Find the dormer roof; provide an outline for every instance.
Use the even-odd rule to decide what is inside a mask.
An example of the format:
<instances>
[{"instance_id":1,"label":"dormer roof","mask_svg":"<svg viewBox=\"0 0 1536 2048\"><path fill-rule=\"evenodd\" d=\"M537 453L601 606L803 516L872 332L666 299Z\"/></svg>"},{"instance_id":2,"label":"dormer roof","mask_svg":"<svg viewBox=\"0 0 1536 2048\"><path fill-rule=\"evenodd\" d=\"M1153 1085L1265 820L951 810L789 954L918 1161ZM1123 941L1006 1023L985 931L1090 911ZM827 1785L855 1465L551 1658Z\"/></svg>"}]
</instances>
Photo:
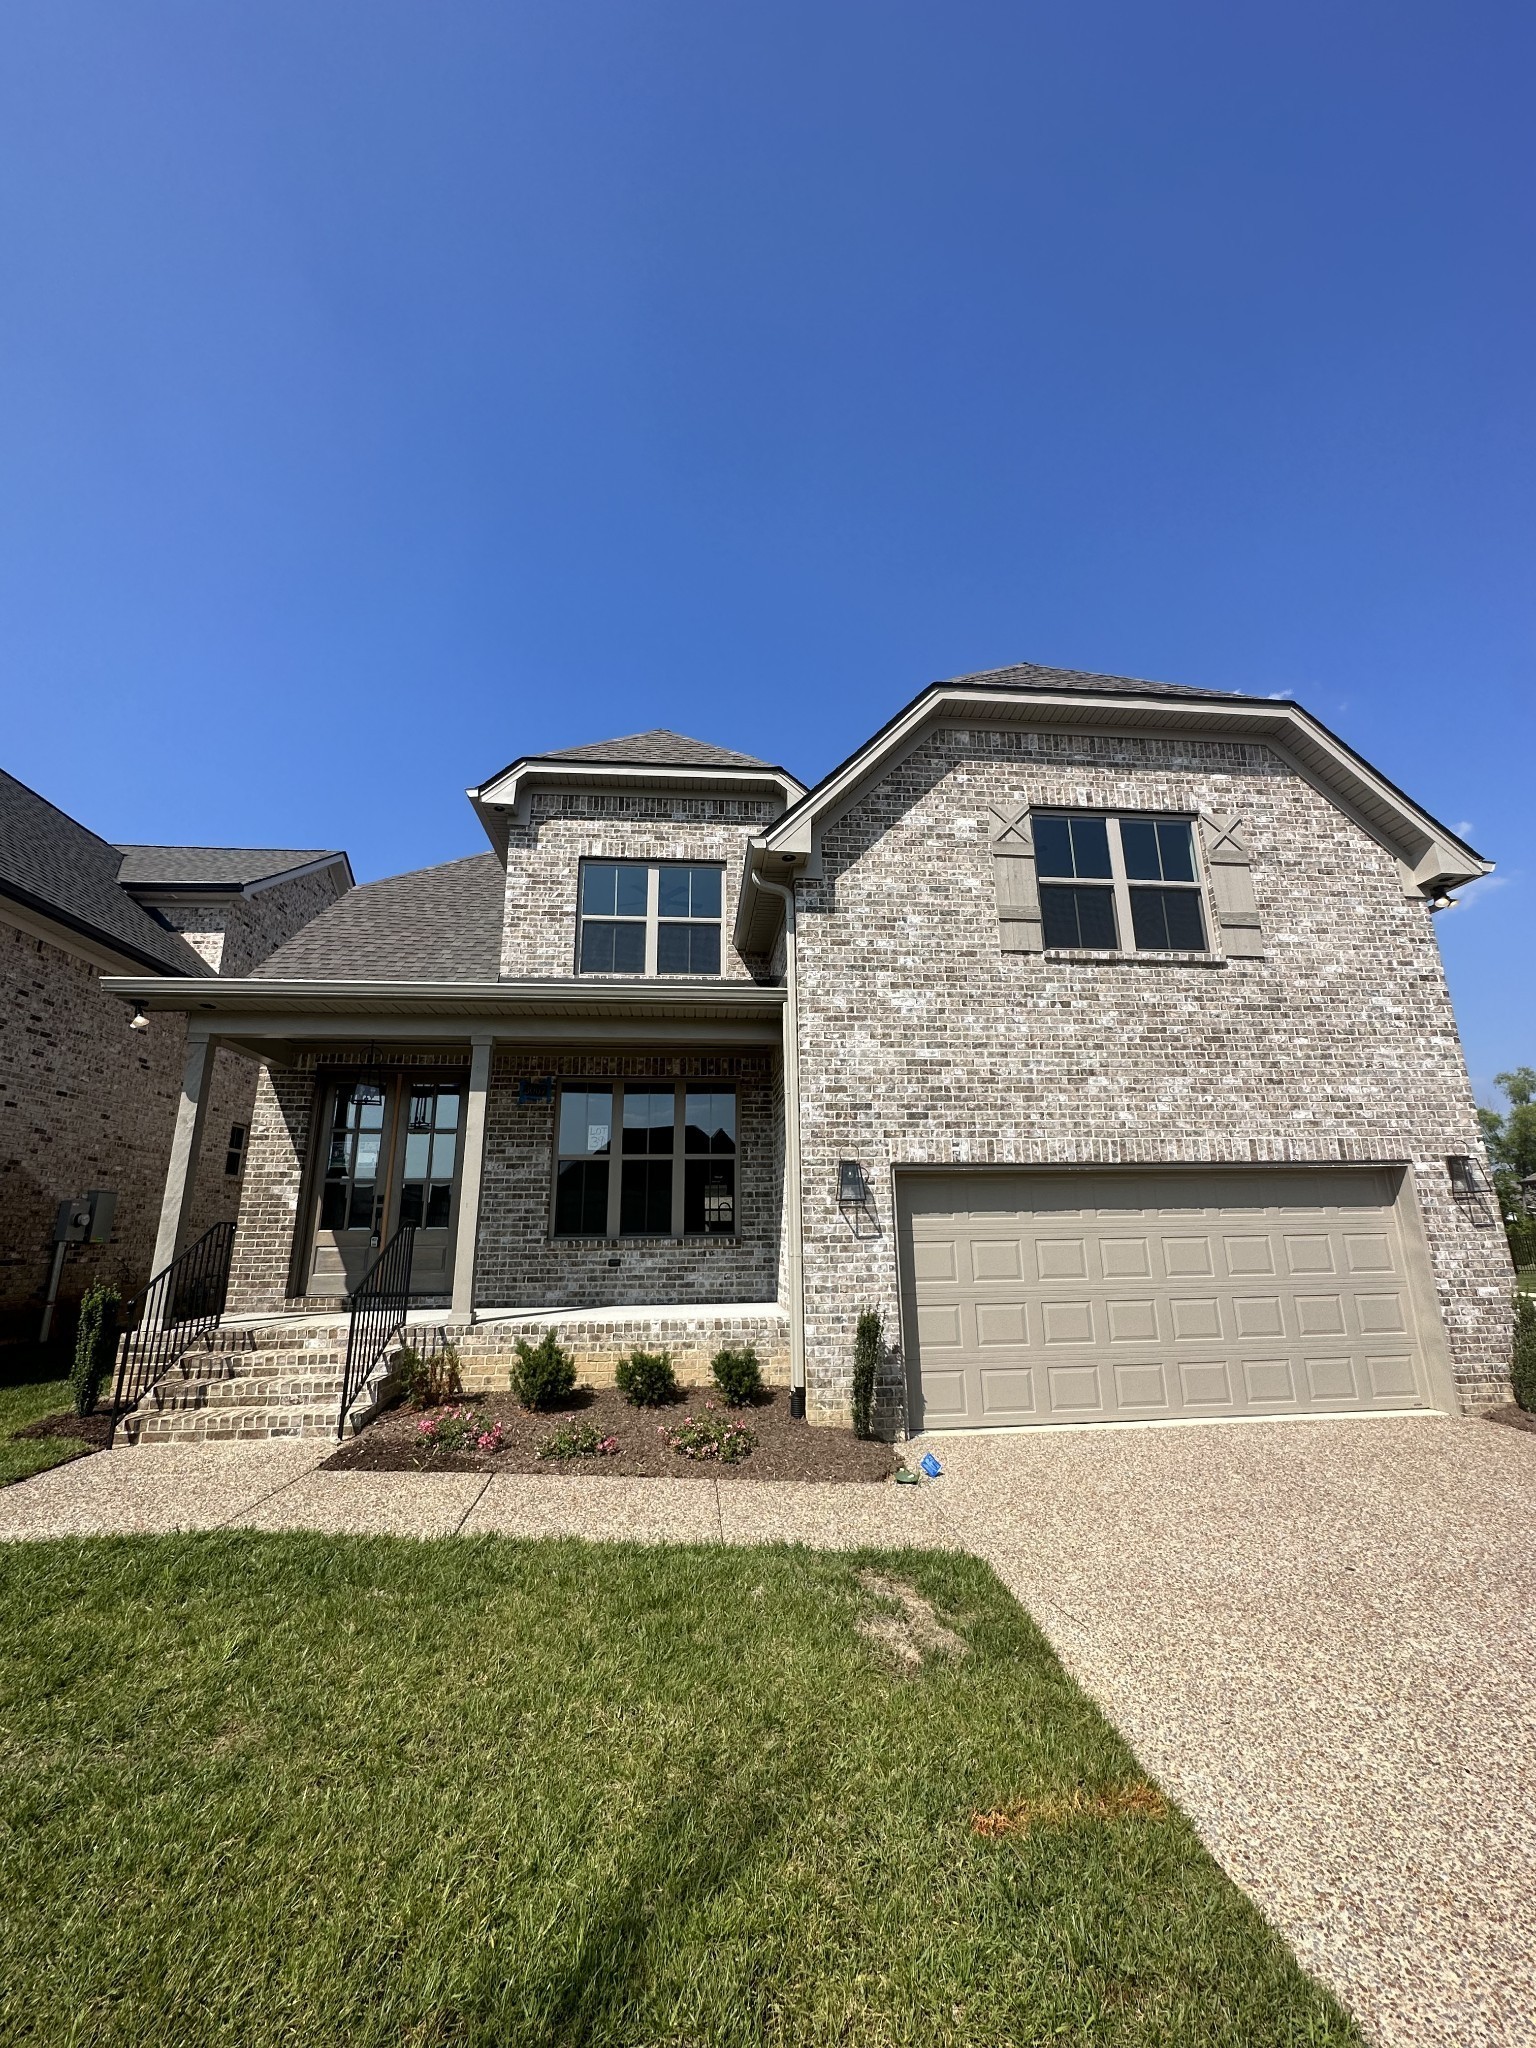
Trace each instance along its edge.
<instances>
[{"instance_id":1,"label":"dormer roof","mask_svg":"<svg viewBox=\"0 0 1536 2048\"><path fill-rule=\"evenodd\" d=\"M782 811L805 795L805 786L785 769L742 753L664 729L655 730L519 758L467 794L494 848L505 856L508 819L514 815L526 820L529 790L534 786L656 789L681 792L773 797Z\"/></svg>"}]
</instances>

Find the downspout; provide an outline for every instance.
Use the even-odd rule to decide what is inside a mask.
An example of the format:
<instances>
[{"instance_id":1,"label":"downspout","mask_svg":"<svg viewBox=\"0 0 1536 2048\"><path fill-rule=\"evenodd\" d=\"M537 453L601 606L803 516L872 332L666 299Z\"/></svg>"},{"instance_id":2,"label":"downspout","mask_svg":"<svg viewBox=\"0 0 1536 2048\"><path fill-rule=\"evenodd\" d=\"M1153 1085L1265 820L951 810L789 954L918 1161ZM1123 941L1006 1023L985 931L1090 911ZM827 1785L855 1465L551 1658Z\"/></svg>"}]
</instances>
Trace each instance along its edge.
<instances>
[{"instance_id":1,"label":"downspout","mask_svg":"<svg viewBox=\"0 0 1536 2048\"><path fill-rule=\"evenodd\" d=\"M798 1041L796 908L793 886L767 880L752 867L750 876L755 886L781 899L785 907L786 983L783 1030L783 1054L788 1285L790 1313L790 1414L797 1419L804 1418L806 1407L803 1264L802 1259L802 1199Z\"/></svg>"}]
</instances>

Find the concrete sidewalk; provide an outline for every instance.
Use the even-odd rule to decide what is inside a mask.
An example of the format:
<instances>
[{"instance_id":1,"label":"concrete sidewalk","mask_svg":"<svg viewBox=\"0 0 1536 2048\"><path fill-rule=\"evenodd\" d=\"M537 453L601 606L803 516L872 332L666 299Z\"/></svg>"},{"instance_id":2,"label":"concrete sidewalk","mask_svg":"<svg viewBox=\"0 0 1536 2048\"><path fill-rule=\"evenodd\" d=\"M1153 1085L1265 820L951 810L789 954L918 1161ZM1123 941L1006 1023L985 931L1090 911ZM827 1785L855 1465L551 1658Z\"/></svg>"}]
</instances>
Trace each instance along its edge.
<instances>
[{"instance_id":1,"label":"concrete sidewalk","mask_svg":"<svg viewBox=\"0 0 1536 2048\"><path fill-rule=\"evenodd\" d=\"M932 1440L946 1477L922 1488L733 1480L323 1473L329 1443L170 1447L91 1456L0 1492L0 1538L246 1527L431 1536L486 1533L646 1540L964 1547L985 1558L1043 1628L1060 1656L1191 1818L1215 1856L1379 2041L1398 2048L1533 2048L1536 2023L1536 1437L1482 1422L1425 1417L1021 1433Z\"/></svg>"}]
</instances>

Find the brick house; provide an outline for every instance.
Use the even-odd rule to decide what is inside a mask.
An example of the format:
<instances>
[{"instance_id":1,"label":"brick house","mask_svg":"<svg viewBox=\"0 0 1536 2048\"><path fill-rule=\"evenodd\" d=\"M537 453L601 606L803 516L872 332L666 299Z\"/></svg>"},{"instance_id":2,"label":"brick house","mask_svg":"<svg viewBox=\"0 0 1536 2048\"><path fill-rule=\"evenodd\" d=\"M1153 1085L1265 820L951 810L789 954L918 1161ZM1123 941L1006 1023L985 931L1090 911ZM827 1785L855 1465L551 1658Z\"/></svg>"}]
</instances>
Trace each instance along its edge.
<instances>
[{"instance_id":1,"label":"brick house","mask_svg":"<svg viewBox=\"0 0 1536 2048\"><path fill-rule=\"evenodd\" d=\"M413 1295L460 1343L469 1384L498 1385L515 1335L550 1322L600 1379L629 1344L666 1344L693 1376L721 1341L750 1339L820 1421L846 1416L857 1311L879 1308L889 1344L882 1404L893 1426L934 1427L1475 1407L1499 1398L1507 1374L1511 1276L1502 1230L1479 1194L1486 1162L1430 912L1489 865L1294 703L1024 666L934 684L813 790L772 765L663 731L518 760L469 793L491 851L352 890L250 971L201 985L134 975L108 984L121 998L189 1017L182 1133L192 1133L218 1047L262 1062L236 1241L230 1311L251 1316L334 1315L401 1225L414 1227ZM186 1235L197 1148L184 1143L165 1194L161 1242Z\"/></svg>"},{"instance_id":2,"label":"brick house","mask_svg":"<svg viewBox=\"0 0 1536 2048\"><path fill-rule=\"evenodd\" d=\"M59 1296L66 1307L98 1278L131 1295L150 1275L184 1063L186 1015L182 1008L146 1019L133 1030L121 1004L102 992L102 975L174 977L184 992L219 974L243 976L352 885L346 855L332 851L111 845L15 779L0 771L0 1335L34 1337L52 1257L54 1217L62 1200L94 1188L111 1189L118 1198L109 1242L70 1249ZM225 1047L213 1064L208 1083L208 1146L187 1202L187 1229L195 1233L237 1212L257 1077L257 1063Z\"/></svg>"}]
</instances>

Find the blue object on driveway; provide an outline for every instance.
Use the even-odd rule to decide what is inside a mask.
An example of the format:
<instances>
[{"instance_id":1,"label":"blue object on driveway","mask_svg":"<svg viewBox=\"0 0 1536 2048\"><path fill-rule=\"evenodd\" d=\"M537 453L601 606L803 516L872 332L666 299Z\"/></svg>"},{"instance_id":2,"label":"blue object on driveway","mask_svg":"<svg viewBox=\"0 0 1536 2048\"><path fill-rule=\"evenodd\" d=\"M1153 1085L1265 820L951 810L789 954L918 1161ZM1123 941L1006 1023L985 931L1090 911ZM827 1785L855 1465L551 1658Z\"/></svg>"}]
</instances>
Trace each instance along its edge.
<instances>
[{"instance_id":1,"label":"blue object on driveway","mask_svg":"<svg viewBox=\"0 0 1536 2048\"><path fill-rule=\"evenodd\" d=\"M936 1456L931 1451L924 1454L919 1462L920 1470L930 1478L935 1478L941 1475L943 1468Z\"/></svg>"}]
</instances>

